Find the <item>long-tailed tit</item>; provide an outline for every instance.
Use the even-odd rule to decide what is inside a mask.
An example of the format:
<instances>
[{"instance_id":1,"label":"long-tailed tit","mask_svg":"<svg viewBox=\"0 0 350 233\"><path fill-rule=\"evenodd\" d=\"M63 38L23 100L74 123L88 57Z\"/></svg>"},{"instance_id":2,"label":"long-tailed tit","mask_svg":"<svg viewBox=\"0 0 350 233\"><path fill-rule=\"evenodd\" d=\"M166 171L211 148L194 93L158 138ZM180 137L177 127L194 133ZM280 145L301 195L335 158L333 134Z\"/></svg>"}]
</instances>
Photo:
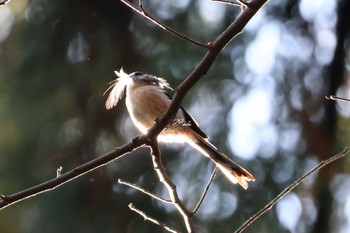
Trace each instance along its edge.
<instances>
[{"instance_id":1,"label":"long-tailed tit","mask_svg":"<svg viewBox=\"0 0 350 233\"><path fill-rule=\"evenodd\" d=\"M109 87L106 91L111 90L106 102L106 108L109 109L117 105L118 101L126 95L126 106L133 122L138 129L144 134L152 127L156 120L164 114L170 105L171 100L165 92L167 89L171 89L167 81L161 78L139 72L135 72L128 74L122 70L115 72L118 78L111 82ZM181 143L186 142L213 161L228 179L234 183L239 183L245 189L249 188L247 181L254 181L255 179L249 172L231 160L225 155L217 150L208 140L207 136L199 127L197 123L189 113L181 106L176 115L159 135L158 140L164 142Z\"/></svg>"}]
</instances>

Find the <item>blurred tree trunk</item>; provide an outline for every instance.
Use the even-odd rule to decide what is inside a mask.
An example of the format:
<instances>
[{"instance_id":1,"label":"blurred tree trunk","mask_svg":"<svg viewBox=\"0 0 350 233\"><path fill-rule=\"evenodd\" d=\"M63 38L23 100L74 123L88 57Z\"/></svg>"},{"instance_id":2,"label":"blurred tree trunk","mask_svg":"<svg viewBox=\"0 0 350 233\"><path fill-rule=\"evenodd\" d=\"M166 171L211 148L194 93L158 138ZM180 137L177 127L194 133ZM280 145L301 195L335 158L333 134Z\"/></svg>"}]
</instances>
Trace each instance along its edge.
<instances>
[{"instance_id":1,"label":"blurred tree trunk","mask_svg":"<svg viewBox=\"0 0 350 233\"><path fill-rule=\"evenodd\" d=\"M305 131L309 144L308 153L317 155L321 161L328 158L333 154L336 140L337 114L336 112L335 101L326 101L326 115L323 122L319 124L311 123L305 114L304 123ZM338 1L338 19L336 29L337 43L333 59L327 71L329 79L328 83L329 87L327 95L334 95L343 82L345 66L344 62L345 58L344 44L346 36L350 30L350 1L346 0ZM330 188L330 183L332 180L337 168L335 165L331 165L322 169L318 177L315 189L316 190L315 199L318 206L318 215L312 232L319 233L326 233L331 232L330 225L330 218L332 211L333 201ZM324 104L325 100L319 100Z\"/></svg>"}]
</instances>

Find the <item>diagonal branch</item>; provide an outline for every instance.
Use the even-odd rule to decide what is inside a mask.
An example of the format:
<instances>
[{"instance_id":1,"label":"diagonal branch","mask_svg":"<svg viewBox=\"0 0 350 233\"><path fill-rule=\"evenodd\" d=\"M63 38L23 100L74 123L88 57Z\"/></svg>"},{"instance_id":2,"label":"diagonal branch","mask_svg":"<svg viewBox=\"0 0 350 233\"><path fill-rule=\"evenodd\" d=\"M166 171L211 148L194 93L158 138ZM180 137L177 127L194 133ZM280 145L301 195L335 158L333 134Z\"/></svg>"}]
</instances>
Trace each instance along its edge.
<instances>
[{"instance_id":1,"label":"diagonal branch","mask_svg":"<svg viewBox=\"0 0 350 233\"><path fill-rule=\"evenodd\" d=\"M116 159L117 159L143 145L148 141L147 136L143 135L134 138L131 142L124 145L108 153L88 162L77 167L61 175L60 172L57 172L59 175L52 179L37 185L16 193L9 195L0 195L0 210L5 208L13 204L31 197L33 197L39 194L50 191L72 180L77 178L98 168L107 164Z\"/></svg>"},{"instance_id":2,"label":"diagonal branch","mask_svg":"<svg viewBox=\"0 0 350 233\"><path fill-rule=\"evenodd\" d=\"M319 164L297 180L287 187L271 201L255 214L252 216L237 229L234 233L240 233L242 232L250 225L260 217L268 211L281 199L295 188L308 177L317 171L318 171L324 167L345 156L350 152L350 147L347 147L341 152L333 156L326 160L322 160Z\"/></svg>"},{"instance_id":3,"label":"diagonal branch","mask_svg":"<svg viewBox=\"0 0 350 233\"><path fill-rule=\"evenodd\" d=\"M174 233L178 233L178 232L170 228L170 227L163 223L155 219L150 217L145 213L142 211L138 209L131 203L130 203L128 207L133 211L137 213L143 217L145 221L147 220L155 224L160 226L164 229L170 232Z\"/></svg>"},{"instance_id":4,"label":"diagonal branch","mask_svg":"<svg viewBox=\"0 0 350 233\"><path fill-rule=\"evenodd\" d=\"M171 204L172 202L171 200L165 199L161 197L156 195L145 189L138 186L138 185L125 181L121 179L118 179L118 183L121 184L125 185L140 191L141 192L153 198L162 202Z\"/></svg>"},{"instance_id":5,"label":"diagonal branch","mask_svg":"<svg viewBox=\"0 0 350 233\"><path fill-rule=\"evenodd\" d=\"M218 171L218 167L216 166L213 171L207 184L203 193L202 194L201 199L200 197L199 201L196 206L193 210L191 214L191 216L195 215L198 211L202 204L212 183Z\"/></svg>"},{"instance_id":6,"label":"diagonal branch","mask_svg":"<svg viewBox=\"0 0 350 233\"><path fill-rule=\"evenodd\" d=\"M185 35L180 33L168 26L162 23L146 12L143 7L143 1L141 0L139 0L139 9L136 7L131 3L126 0L121 0L122 4L123 3L136 12L140 14L164 30L176 36L193 44L197 46L199 46L208 49L209 47L208 45L190 38Z\"/></svg>"},{"instance_id":7,"label":"diagonal branch","mask_svg":"<svg viewBox=\"0 0 350 233\"><path fill-rule=\"evenodd\" d=\"M151 149L151 152L153 163L154 168L159 178L160 182L162 182L167 189L171 200L173 204L182 216L185 223L186 228L188 232L194 232L194 230L192 222L190 218L191 214L186 208L183 204L178 196L175 185L171 180L167 173L166 174L166 170L163 165L161 160L161 156L159 147L158 142L156 138L154 138L149 145L150 145Z\"/></svg>"}]
</instances>

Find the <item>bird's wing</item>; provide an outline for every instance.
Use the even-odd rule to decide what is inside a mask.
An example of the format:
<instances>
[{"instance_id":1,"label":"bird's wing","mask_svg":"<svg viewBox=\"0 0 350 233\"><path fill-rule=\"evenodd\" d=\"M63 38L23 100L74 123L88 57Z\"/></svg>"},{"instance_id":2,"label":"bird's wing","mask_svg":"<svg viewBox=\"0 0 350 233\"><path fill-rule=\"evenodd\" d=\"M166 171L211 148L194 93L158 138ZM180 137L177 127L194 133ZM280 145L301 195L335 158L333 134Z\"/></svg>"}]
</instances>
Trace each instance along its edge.
<instances>
[{"instance_id":1,"label":"bird's wing","mask_svg":"<svg viewBox=\"0 0 350 233\"><path fill-rule=\"evenodd\" d=\"M191 115L185 108L181 106L180 108L182 111L185 118L186 123L188 123L191 129L197 133L199 135L205 139L209 138L208 137L200 128L198 124L194 118Z\"/></svg>"}]
</instances>

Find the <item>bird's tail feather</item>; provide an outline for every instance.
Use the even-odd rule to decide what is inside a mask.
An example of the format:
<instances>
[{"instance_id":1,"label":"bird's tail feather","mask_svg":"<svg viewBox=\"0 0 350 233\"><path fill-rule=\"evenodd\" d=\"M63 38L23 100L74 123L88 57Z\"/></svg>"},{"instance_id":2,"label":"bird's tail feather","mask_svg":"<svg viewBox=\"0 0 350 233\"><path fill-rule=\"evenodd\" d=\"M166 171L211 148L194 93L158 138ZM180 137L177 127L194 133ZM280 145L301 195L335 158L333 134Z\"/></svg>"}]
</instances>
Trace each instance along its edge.
<instances>
[{"instance_id":1,"label":"bird's tail feather","mask_svg":"<svg viewBox=\"0 0 350 233\"><path fill-rule=\"evenodd\" d=\"M247 171L242 167L228 158L225 154L221 153L209 142L205 139L199 135L196 135L194 140L192 139L189 143L195 148L204 154L208 157L217 165L220 170L231 182L235 183L239 183L245 190L249 187L247 182L251 181L255 181L255 178Z\"/></svg>"}]
</instances>

